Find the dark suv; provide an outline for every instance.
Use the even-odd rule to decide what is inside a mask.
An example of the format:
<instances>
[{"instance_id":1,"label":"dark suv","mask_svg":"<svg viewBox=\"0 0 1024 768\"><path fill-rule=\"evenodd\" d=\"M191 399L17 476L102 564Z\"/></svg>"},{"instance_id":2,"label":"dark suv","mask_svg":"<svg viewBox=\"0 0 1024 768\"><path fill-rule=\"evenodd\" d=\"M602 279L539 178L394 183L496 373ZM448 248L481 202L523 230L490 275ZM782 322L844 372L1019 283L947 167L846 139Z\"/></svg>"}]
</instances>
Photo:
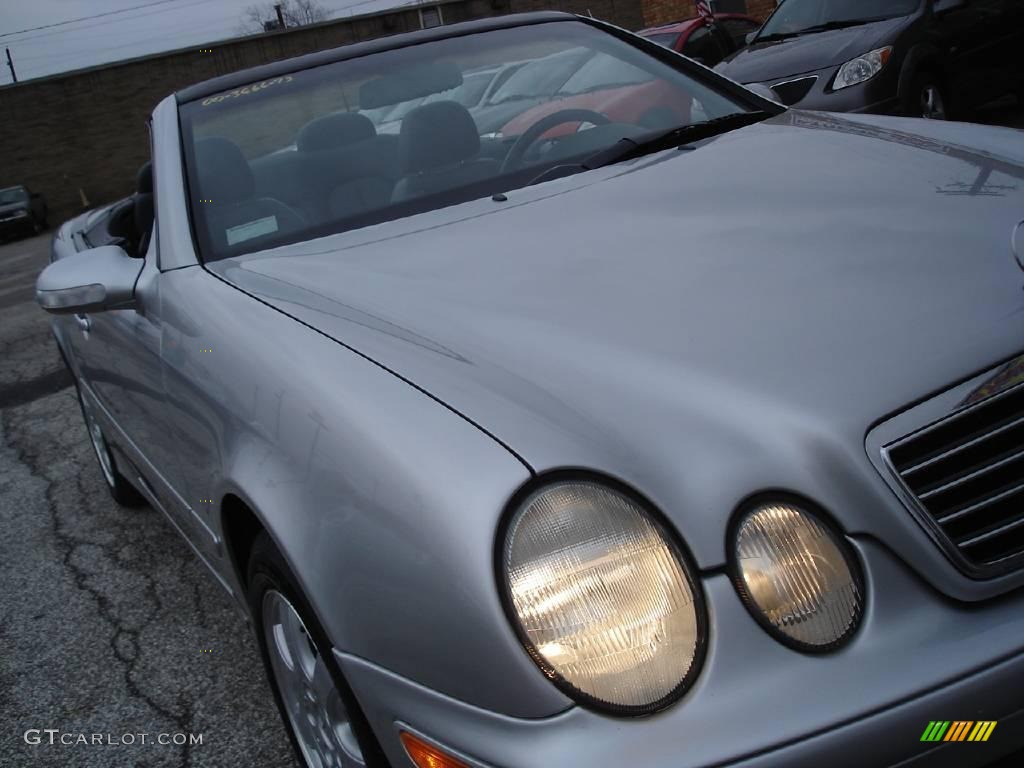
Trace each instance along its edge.
<instances>
[{"instance_id":1,"label":"dark suv","mask_svg":"<svg viewBox=\"0 0 1024 768\"><path fill-rule=\"evenodd\" d=\"M718 71L744 84L761 83L772 87L786 105L818 110L901 114L939 119L961 114L1005 94L1020 91L1024 85L1024 2L1020 0L784 0L756 34L750 36L749 45L717 66Z\"/></svg>"},{"instance_id":2,"label":"dark suv","mask_svg":"<svg viewBox=\"0 0 1024 768\"><path fill-rule=\"evenodd\" d=\"M0 189L0 237L6 238L11 232L24 233L28 231L39 233L45 229L47 216L47 204L40 194L30 192L25 186L14 186Z\"/></svg>"}]
</instances>

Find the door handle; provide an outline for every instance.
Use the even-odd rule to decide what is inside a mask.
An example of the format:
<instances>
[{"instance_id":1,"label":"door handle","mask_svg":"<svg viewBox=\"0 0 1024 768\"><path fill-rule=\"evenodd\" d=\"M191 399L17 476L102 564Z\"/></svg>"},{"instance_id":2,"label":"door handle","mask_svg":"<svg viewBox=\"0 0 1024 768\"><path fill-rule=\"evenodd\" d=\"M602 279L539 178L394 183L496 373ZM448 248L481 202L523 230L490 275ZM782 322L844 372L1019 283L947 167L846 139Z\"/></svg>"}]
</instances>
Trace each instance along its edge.
<instances>
[{"instance_id":1,"label":"door handle","mask_svg":"<svg viewBox=\"0 0 1024 768\"><path fill-rule=\"evenodd\" d=\"M90 330L91 326L91 322L90 318L86 315L82 314L76 314L75 317L78 326L82 332L86 333Z\"/></svg>"}]
</instances>

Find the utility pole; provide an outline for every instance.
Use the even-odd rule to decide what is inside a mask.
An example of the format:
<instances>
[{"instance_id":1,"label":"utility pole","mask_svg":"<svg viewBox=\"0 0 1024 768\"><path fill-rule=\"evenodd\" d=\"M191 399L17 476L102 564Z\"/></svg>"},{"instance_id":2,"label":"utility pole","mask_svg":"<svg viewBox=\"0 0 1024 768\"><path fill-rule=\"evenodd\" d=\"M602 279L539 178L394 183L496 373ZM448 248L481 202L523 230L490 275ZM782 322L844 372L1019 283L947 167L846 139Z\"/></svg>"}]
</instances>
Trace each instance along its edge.
<instances>
[{"instance_id":1,"label":"utility pole","mask_svg":"<svg viewBox=\"0 0 1024 768\"><path fill-rule=\"evenodd\" d=\"M7 63L10 69L12 77L14 83L17 83L18 81L10 51L9 47L6 47L6 53Z\"/></svg>"},{"instance_id":2,"label":"utility pole","mask_svg":"<svg viewBox=\"0 0 1024 768\"><path fill-rule=\"evenodd\" d=\"M277 17L280 30L286 27L284 19L282 10L282 6L279 2L274 6L276 13Z\"/></svg>"}]
</instances>

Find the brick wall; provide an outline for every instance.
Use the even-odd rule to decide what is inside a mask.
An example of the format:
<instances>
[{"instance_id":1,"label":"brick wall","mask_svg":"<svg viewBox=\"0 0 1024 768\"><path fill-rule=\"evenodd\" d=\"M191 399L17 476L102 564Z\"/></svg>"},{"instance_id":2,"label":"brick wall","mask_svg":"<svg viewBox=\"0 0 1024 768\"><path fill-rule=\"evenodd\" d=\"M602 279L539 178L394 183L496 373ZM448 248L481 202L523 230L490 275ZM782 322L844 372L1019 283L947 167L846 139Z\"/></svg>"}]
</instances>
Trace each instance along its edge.
<instances>
[{"instance_id":1,"label":"brick wall","mask_svg":"<svg viewBox=\"0 0 1024 768\"><path fill-rule=\"evenodd\" d=\"M149 155L146 121L155 105L165 96L195 82L267 62L421 27L417 8L373 14L212 44L209 52L193 48L0 87L0 186L22 183L46 197L55 224L87 208L112 201L131 193L135 172ZM640 0L441 0L444 22L449 23L509 13L547 9L594 15L633 30L644 26Z\"/></svg>"},{"instance_id":2,"label":"brick wall","mask_svg":"<svg viewBox=\"0 0 1024 768\"><path fill-rule=\"evenodd\" d=\"M696 13L693 0L642 0L644 23L646 27L654 26L694 17ZM745 12L754 17L763 20L773 11L777 4L777 0L747 0L739 2L729 2L725 0L718 0L712 3L716 10ZM745 11L740 7L745 5Z\"/></svg>"}]
</instances>

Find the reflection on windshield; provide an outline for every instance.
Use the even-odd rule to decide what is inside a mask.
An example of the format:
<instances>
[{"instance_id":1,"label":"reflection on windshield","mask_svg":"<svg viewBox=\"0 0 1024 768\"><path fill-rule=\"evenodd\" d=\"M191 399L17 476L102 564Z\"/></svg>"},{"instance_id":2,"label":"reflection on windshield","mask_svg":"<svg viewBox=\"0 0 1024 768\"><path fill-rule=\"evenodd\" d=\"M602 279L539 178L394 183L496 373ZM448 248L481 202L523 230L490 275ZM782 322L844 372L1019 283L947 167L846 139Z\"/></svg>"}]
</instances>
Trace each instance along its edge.
<instances>
[{"instance_id":1,"label":"reflection on windshield","mask_svg":"<svg viewBox=\"0 0 1024 768\"><path fill-rule=\"evenodd\" d=\"M923 0L785 0L759 33L758 40L779 35L791 35L820 26L832 24L854 23L906 16L917 10Z\"/></svg>"},{"instance_id":2,"label":"reflection on windshield","mask_svg":"<svg viewBox=\"0 0 1024 768\"><path fill-rule=\"evenodd\" d=\"M583 160L657 151L644 137L661 136L675 142L671 129L738 114L750 116L752 106L689 75L687 62L667 63L628 42L582 21L567 20L488 31L405 46L293 72L271 80L273 87L233 89L231 99L215 93L179 106L189 183L197 192L191 211L203 259L215 259L308 239L486 197L527 185L557 166L584 172ZM713 123L718 131L730 129L723 123Z\"/></svg>"}]
</instances>

